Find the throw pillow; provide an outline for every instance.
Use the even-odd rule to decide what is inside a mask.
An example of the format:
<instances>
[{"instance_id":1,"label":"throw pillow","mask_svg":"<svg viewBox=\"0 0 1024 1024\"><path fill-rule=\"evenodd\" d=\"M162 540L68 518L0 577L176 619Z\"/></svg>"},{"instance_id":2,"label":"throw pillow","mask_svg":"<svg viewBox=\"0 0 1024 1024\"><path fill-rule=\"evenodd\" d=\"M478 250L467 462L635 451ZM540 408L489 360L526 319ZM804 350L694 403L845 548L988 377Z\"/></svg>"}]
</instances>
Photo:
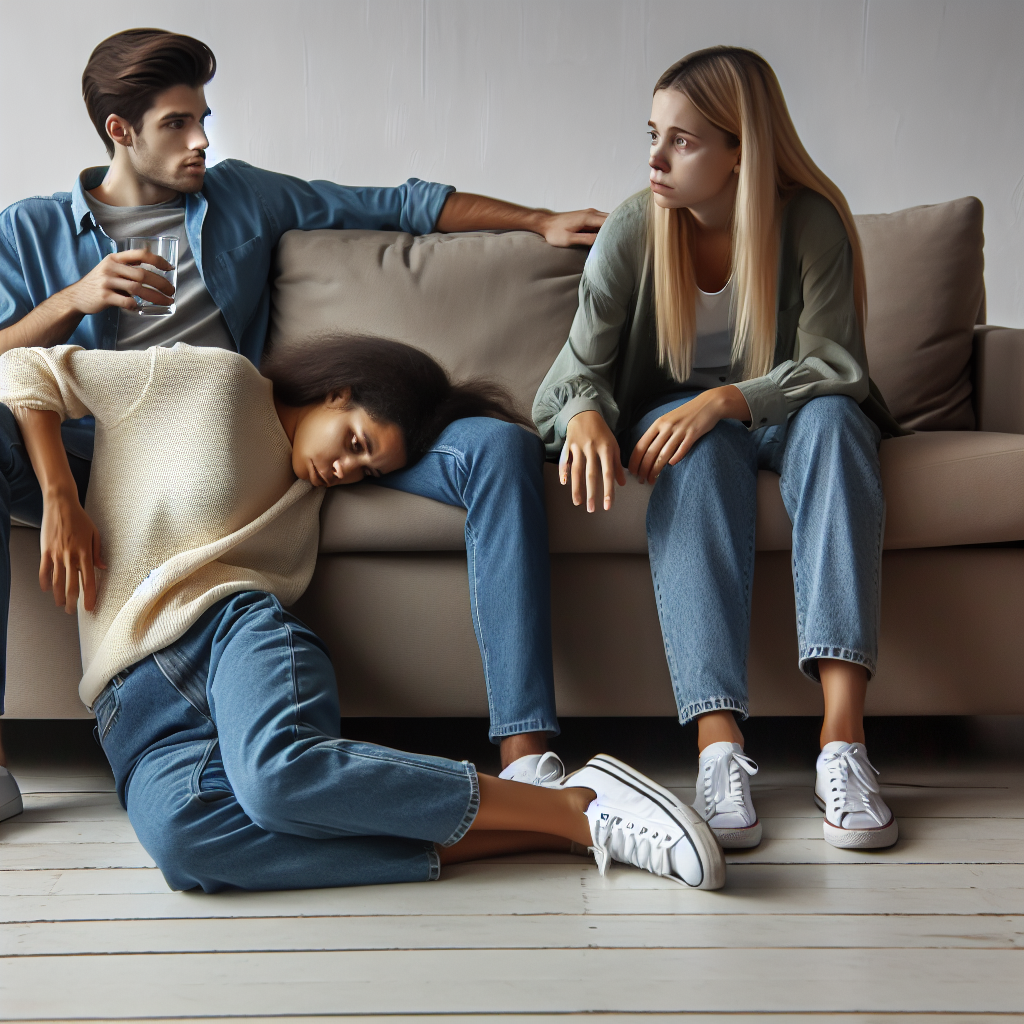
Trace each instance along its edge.
<instances>
[{"instance_id":1,"label":"throw pillow","mask_svg":"<svg viewBox=\"0 0 1024 1024\"><path fill-rule=\"evenodd\" d=\"M863 247L867 284L868 313L865 336L870 372L898 423L915 430L970 430L975 428L971 374L974 330L984 298L983 263L983 205L977 198L968 197L941 204L915 207L890 214L859 215L855 219Z\"/></svg>"}]
</instances>

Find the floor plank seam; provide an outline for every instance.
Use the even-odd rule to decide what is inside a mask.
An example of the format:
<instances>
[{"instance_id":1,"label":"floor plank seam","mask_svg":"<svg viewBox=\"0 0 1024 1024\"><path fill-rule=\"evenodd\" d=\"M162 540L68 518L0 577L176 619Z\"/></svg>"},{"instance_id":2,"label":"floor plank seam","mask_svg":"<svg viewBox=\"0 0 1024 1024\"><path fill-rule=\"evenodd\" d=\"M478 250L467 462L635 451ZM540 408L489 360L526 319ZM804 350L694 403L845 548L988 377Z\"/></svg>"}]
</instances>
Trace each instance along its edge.
<instances>
[{"instance_id":1,"label":"floor plank seam","mask_svg":"<svg viewBox=\"0 0 1024 1024\"><path fill-rule=\"evenodd\" d=\"M501 946L478 944L461 946L368 946L364 947L326 946L266 948L217 948L182 950L135 950L10 953L0 954L0 960L57 959L92 957L172 957L230 955L254 956L261 955L300 955L310 953L349 953L353 954L378 953L418 953L422 954L481 951L494 952L574 952L592 950L611 951L667 951L683 953L697 951L762 951L766 949L796 952L809 950L836 949L878 952L885 951L971 949L984 952L1007 950L1024 953L1024 948L1012 945L960 946L917 944L910 946L858 945L848 944L841 947L803 946L787 944L769 946L713 945L687 946L663 945L601 945L595 944L561 945Z\"/></svg>"}]
</instances>

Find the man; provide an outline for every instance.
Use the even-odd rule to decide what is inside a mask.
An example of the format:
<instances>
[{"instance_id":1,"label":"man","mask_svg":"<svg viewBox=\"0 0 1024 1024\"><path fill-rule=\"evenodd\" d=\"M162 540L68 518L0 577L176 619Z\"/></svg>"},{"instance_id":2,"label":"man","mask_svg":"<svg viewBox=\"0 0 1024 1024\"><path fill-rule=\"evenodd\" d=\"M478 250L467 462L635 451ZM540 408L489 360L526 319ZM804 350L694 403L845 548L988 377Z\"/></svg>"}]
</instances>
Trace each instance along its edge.
<instances>
[{"instance_id":1,"label":"man","mask_svg":"<svg viewBox=\"0 0 1024 1024\"><path fill-rule=\"evenodd\" d=\"M0 214L0 353L18 346L76 344L88 348L143 348L180 342L236 349L258 366L268 329L272 251L285 230L355 228L428 232L491 229L531 229L558 246L590 244L606 215L593 210L559 214L517 206L415 179L397 188L351 188L324 181L307 182L231 160L206 168L205 89L217 67L210 47L188 36L139 28L112 36L94 49L83 75L83 95L90 116L111 157L110 166L84 170L70 192L18 202ZM531 782L562 774L557 757L542 759L549 735L557 734L552 682L547 544L541 471L543 449L537 439L514 425L473 419L459 421L443 433L435 449L414 467L391 476L386 485L466 508L473 612L492 709L491 738L500 744L505 776ZM92 421L66 421L61 430L79 493L45 503L14 417L0 405L0 658L5 654L10 585L10 516L42 526L43 547L64 528L63 516L82 517L93 443ZM84 551L64 565L41 562L40 582L70 614L76 609L80 586L92 602L97 551ZM117 251L119 239L161 235L178 236L177 287L142 266L143 251ZM22 809L13 777L0 768L0 820ZM137 299L176 308L171 316L139 316ZM145 257L149 265L171 270L156 257Z\"/></svg>"}]
</instances>

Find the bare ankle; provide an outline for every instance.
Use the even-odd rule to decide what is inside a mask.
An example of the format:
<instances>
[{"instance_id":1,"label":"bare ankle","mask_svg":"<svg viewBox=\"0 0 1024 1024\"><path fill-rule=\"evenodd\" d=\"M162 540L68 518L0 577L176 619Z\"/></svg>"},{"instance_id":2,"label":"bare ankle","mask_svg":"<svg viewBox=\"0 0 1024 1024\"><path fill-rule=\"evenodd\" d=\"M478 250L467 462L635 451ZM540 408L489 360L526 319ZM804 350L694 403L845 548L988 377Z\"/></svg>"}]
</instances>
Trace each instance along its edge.
<instances>
[{"instance_id":1,"label":"bare ankle","mask_svg":"<svg viewBox=\"0 0 1024 1024\"><path fill-rule=\"evenodd\" d=\"M862 723L858 726L848 724L840 725L823 725L820 735L820 747L824 748L827 743L837 741L847 743L865 743L865 735Z\"/></svg>"},{"instance_id":2,"label":"bare ankle","mask_svg":"<svg viewBox=\"0 0 1024 1024\"><path fill-rule=\"evenodd\" d=\"M592 789L571 787L563 792L569 801L576 827L571 834L566 837L583 847L589 847L592 839L589 819L586 814L587 809L596 798L596 794Z\"/></svg>"},{"instance_id":3,"label":"bare ankle","mask_svg":"<svg viewBox=\"0 0 1024 1024\"><path fill-rule=\"evenodd\" d=\"M596 794L593 790L583 787L568 787L562 791L565 795L573 811L585 814L587 809L596 798Z\"/></svg>"},{"instance_id":4,"label":"bare ankle","mask_svg":"<svg viewBox=\"0 0 1024 1024\"><path fill-rule=\"evenodd\" d=\"M831 659L819 659L818 666L822 687L825 709L820 739L822 747L829 742L863 743L865 738L863 721L867 686L867 670L863 665Z\"/></svg>"},{"instance_id":5,"label":"bare ankle","mask_svg":"<svg viewBox=\"0 0 1024 1024\"><path fill-rule=\"evenodd\" d=\"M739 744L742 748L744 744L744 737L738 726L735 715L732 711L723 709L706 713L698 718L698 752L703 751L706 747L715 742L731 742Z\"/></svg>"},{"instance_id":6,"label":"bare ankle","mask_svg":"<svg viewBox=\"0 0 1024 1024\"><path fill-rule=\"evenodd\" d=\"M548 749L547 732L532 732L519 734L502 738L500 745L501 764L503 769L514 761L523 756L544 754Z\"/></svg>"}]
</instances>

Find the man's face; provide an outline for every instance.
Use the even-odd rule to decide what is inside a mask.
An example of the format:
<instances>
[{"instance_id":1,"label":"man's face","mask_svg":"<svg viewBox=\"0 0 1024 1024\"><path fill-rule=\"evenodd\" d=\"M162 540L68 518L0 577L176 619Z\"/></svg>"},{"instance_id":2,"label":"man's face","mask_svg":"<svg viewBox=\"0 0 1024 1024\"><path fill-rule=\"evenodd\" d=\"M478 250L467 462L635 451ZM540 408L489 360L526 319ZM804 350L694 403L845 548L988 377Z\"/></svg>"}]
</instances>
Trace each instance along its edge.
<instances>
[{"instance_id":1,"label":"man's face","mask_svg":"<svg viewBox=\"0 0 1024 1024\"><path fill-rule=\"evenodd\" d=\"M209 144L204 128L204 122L209 113L203 88L178 85L158 94L152 107L145 113L140 131L136 131L119 117L117 126L108 121L108 129L116 143L128 142L126 153L140 181L185 193L196 193L202 188L206 168L205 151Z\"/></svg>"}]
</instances>

